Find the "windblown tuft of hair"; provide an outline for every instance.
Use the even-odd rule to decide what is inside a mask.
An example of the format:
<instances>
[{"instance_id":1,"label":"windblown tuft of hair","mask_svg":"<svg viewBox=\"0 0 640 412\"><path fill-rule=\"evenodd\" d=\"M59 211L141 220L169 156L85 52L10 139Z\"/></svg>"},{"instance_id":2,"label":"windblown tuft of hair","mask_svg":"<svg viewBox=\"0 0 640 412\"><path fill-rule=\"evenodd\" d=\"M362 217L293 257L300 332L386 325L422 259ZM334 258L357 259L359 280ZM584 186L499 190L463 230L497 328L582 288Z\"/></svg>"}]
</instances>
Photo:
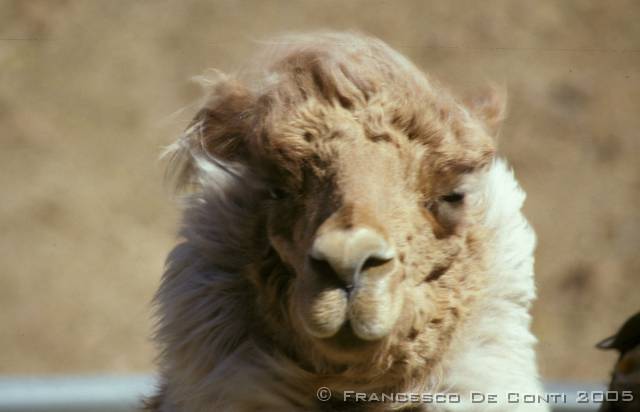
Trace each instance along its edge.
<instances>
[{"instance_id":1,"label":"windblown tuft of hair","mask_svg":"<svg viewBox=\"0 0 640 412\"><path fill-rule=\"evenodd\" d=\"M155 338L160 348L158 394L147 402L148 411L389 411L394 410L501 411L506 403L476 405L468 397L470 392L500 393L515 392L540 393L528 311L535 296L533 277L534 234L520 210L525 196L505 162L495 157L495 137L505 113L503 94L494 89L466 100L457 99L380 40L353 33L316 33L281 37L274 41L243 70L231 76L214 71L200 78L208 95L183 135L165 151L169 178L186 193L180 244L170 253L156 299L158 325ZM442 392L460 394L462 402L442 404L397 401L357 403L343 397L350 391L372 394ZM545 411L542 404L509 404L508 410ZM316 391L324 385L334 394L326 403L317 399Z\"/></svg>"}]
</instances>

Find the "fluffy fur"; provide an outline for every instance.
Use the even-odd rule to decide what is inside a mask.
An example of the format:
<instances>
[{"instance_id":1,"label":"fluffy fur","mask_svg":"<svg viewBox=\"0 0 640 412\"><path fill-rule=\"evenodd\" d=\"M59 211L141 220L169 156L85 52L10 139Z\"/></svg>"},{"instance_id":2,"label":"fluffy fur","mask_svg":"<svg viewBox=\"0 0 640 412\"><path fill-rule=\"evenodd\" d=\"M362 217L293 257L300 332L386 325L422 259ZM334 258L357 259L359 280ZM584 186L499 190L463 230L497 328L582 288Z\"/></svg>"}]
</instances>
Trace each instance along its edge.
<instances>
[{"instance_id":1,"label":"fluffy fur","mask_svg":"<svg viewBox=\"0 0 640 412\"><path fill-rule=\"evenodd\" d=\"M159 322L156 337L160 347L160 391L147 404L152 411L313 411L336 410L370 411L405 410L547 410L541 404L470 404L466 396L472 391L504 395L508 392L540 393L528 310L534 297L533 268L534 234L520 211L525 196L503 161L494 158L494 136L505 111L503 101L496 92L461 103L381 41L360 35L322 33L281 39L237 77L216 74L208 79L209 97L183 137L169 149L170 169L181 187L188 187L181 243L171 252L157 298ZM354 272L342 271L333 256L314 258L321 238L346 260L348 252L333 239L353 241L364 232L390 252L360 264ZM452 392L464 396L461 404L342 402L341 392ZM317 388L330 387L335 397L326 403L316 400Z\"/></svg>"}]
</instances>

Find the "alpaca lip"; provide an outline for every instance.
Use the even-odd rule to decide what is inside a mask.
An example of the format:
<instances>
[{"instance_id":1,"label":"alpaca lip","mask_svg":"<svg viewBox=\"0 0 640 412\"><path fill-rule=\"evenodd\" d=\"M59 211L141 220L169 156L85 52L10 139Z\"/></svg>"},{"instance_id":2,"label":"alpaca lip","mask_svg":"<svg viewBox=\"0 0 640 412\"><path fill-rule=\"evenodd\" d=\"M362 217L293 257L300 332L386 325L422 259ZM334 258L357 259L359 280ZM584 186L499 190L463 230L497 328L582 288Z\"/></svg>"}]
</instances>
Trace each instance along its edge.
<instances>
[{"instance_id":1,"label":"alpaca lip","mask_svg":"<svg viewBox=\"0 0 640 412\"><path fill-rule=\"evenodd\" d=\"M344 323L336 334L328 338L319 339L323 345L327 346L333 349L338 349L346 351L361 351L370 349L379 343L376 341L371 341L362 339L355 334L349 320Z\"/></svg>"}]
</instances>

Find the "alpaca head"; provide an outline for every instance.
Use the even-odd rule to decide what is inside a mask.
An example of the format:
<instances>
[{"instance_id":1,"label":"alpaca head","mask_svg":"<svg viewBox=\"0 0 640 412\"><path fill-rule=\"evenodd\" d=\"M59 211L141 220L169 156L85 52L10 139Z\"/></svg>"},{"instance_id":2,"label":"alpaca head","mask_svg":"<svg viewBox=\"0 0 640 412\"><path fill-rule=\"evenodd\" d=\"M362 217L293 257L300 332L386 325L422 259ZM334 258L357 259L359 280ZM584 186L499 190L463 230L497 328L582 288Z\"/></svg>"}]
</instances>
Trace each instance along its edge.
<instances>
[{"instance_id":1,"label":"alpaca head","mask_svg":"<svg viewBox=\"0 0 640 412\"><path fill-rule=\"evenodd\" d=\"M214 159L228 165L237 165L238 184L251 193L253 246L276 259L279 270L255 270L252 280L264 314L274 331L290 331L292 342L303 342L301 352L317 354L330 363L343 364L375 358L386 350L419 348L422 357L436 356L446 344L464 309L470 291L480 290L485 255L481 219L484 208L476 193L495 151L492 134L503 113L502 102L494 93L462 104L430 81L410 63L380 41L358 36L326 35L286 42L258 63L265 72L244 81L222 76L212 84L210 98L198 114L183 146L201 163ZM255 267L265 254L255 253ZM243 222L221 222L217 224L239 224Z\"/></svg>"}]
</instances>

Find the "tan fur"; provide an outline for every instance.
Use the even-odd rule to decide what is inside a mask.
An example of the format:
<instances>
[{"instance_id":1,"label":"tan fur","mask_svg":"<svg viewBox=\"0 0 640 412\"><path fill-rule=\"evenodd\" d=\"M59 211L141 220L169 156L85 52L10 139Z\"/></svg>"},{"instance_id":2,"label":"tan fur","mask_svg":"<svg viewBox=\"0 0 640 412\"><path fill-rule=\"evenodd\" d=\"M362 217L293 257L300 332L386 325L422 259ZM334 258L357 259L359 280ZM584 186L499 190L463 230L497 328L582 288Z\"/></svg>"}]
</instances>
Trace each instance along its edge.
<instances>
[{"instance_id":1,"label":"tan fur","mask_svg":"<svg viewBox=\"0 0 640 412\"><path fill-rule=\"evenodd\" d=\"M467 177L487 172L495 151L492 135L504 113L503 102L494 94L462 104L381 41L360 35L326 34L284 38L237 77L219 76L210 83L210 96L183 138L172 148L173 170L182 184L191 184L182 232L185 241L171 253L157 298L159 319L157 341L161 347L160 368L163 389L148 409L156 411L244 411L345 410L338 400L323 404L314 398L319 386L331 387L337 398L342 390L389 392L434 391L443 383L443 362L453 339L480 302L487 299L488 268L487 229L479 223L484 212L482 202L471 202L472 192L459 204L444 201ZM309 258L309 250L322 233L353 230L368 227L394 248L395 258L365 268L366 276L351 295ZM362 328L377 327L385 336L375 340L361 340L344 322L348 318ZM357 407L381 410L402 405L372 404ZM313 329L330 335L326 338L313 337ZM268 198L275 190L283 199Z\"/></svg>"}]
</instances>

